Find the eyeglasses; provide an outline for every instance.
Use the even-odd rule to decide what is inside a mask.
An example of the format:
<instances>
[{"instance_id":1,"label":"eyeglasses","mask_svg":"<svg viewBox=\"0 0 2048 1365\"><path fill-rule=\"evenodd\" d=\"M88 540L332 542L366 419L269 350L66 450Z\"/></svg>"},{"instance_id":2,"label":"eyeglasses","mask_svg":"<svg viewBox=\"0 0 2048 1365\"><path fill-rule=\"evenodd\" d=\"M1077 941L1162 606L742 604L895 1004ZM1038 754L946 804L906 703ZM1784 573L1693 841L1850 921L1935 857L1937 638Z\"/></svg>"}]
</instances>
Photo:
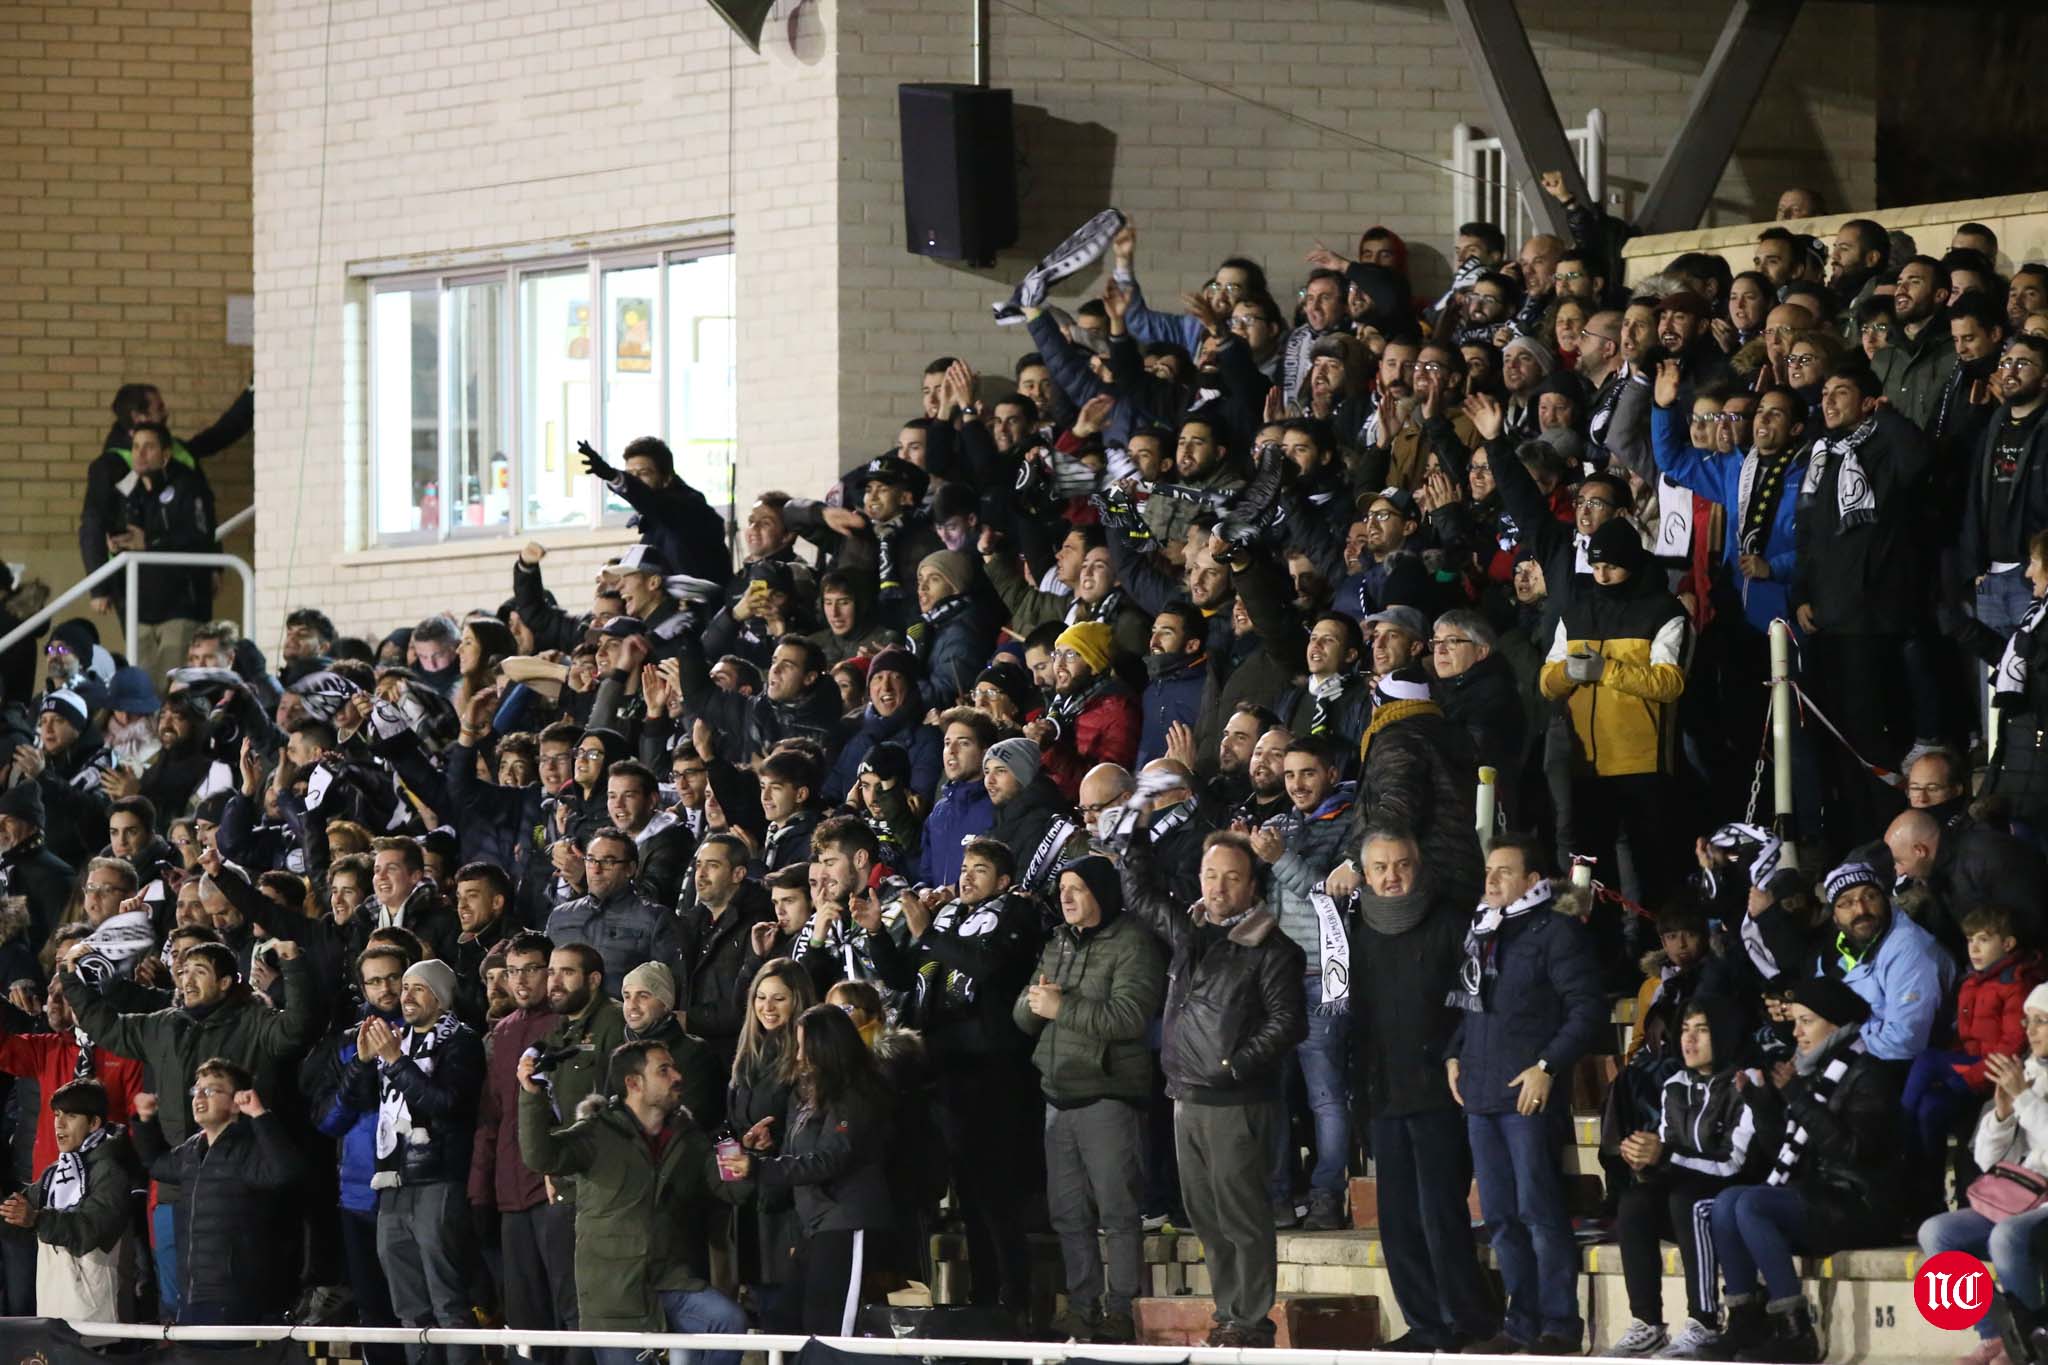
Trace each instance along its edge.
<instances>
[{"instance_id":1,"label":"eyeglasses","mask_svg":"<svg viewBox=\"0 0 2048 1365\"><path fill-rule=\"evenodd\" d=\"M1812 353L1787 355L1787 363L1789 367L1804 368L1814 365L1818 363L1818 357Z\"/></svg>"},{"instance_id":2,"label":"eyeglasses","mask_svg":"<svg viewBox=\"0 0 2048 1365\"><path fill-rule=\"evenodd\" d=\"M1579 281L1588 278L1584 272L1573 272L1557 271L1554 277L1557 282L1562 283Z\"/></svg>"},{"instance_id":3,"label":"eyeglasses","mask_svg":"<svg viewBox=\"0 0 2048 1365\"><path fill-rule=\"evenodd\" d=\"M1085 662L1082 656L1076 649L1068 647L1054 649L1052 656L1054 660L1063 660L1070 663L1081 663Z\"/></svg>"},{"instance_id":4,"label":"eyeglasses","mask_svg":"<svg viewBox=\"0 0 2048 1365\"><path fill-rule=\"evenodd\" d=\"M1370 523L1381 525L1389 524L1406 519L1401 513L1393 509L1376 509L1365 513L1362 519Z\"/></svg>"},{"instance_id":5,"label":"eyeglasses","mask_svg":"<svg viewBox=\"0 0 2048 1365\"><path fill-rule=\"evenodd\" d=\"M1580 496L1574 498L1573 507L1599 510L1612 510L1618 505L1610 500L1601 498Z\"/></svg>"},{"instance_id":6,"label":"eyeglasses","mask_svg":"<svg viewBox=\"0 0 2048 1365\"><path fill-rule=\"evenodd\" d=\"M235 1092L230 1088L211 1086L195 1086L189 1090L188 1095L192 1098L208 1097L223 1098L231 1098Z\"/></svg>"},{"instance_id":7,"label":"eyeglasses","mask_svg":"<svg viewBox=\"0 0 2048 1365\"><path fill-rule=\"evenodd\" d=\"M1414 365L1415 372L1419 374L1439 375L1446 372L1448 368L1445 364L1439 362L1421 361Z\"/></svg>"},{"instance_id":8,"label":"eyeglasses","mask_svg":"<svg viewBox=\"0 0 2048 1365\"><path fill-rule=\"evenodd\" d=\"M633 860L615 857L602 857L585 854L582 859L587 866L597 868L611 868L629 865Z\"/></svg>"},{"instance_id":9,"label":"eyeglasses","mask_svg":"<svg viewBox=\"0 0 2048 1365\"><path fill-rule=\"evenodd\" d=\"M87 883L83 889L87 895L127 895L128 888L120 886L101 883L97 884Z\"/></svg>"},{"instance_id":10,"label":"eyeglasses","mask_svg":"<svg viewBox=\"0 0 2048 1365\"><path fill-rule=\"evenodd\" d=\"M536 963L523 966L514 967L508 966L506 970L508 975L524 977L526 976L544 974L547 969L545 964Z\"/></svg>"},{"instance_id":11,"label":"eyeglasses","mask_svg":"<svg viewBox=\"0 0 2048 1365\"><path fill-rule=\"evenodd\" d=\"M1429 640L1430 648L1434 651L1444 651L1473 644L1472 639L1461 637L1437 637Z\"/></svg>"},{"instance_id":12,"label":"eyeglasses","mask_svg":"<svg viewBox=\"0 0 2048 1365\"><path fill-rule=\"evenodd\" d=\"M978 704L999 702L1006 699L1006 694L995 688L976 688L972 694L973 701Z\"/></svg>"},{"instance_id":13,"label":"eyeglasses","mask_svg":"<svg viewBox=\"0 0 2048 1365\"><path fill-rule=\"evenodd\" d=\"M2030 357L2014 355L2008 355L1998 362L1996 369L2006 371L2011 371L2016 373L2028 368L2040 368L2040 362Z\"/></svg>"},{"instance_id":14,"label":"eyeglasses","mask_svg":"<svg viewBox=\"0 0 2048 1365\"><path fill-rule=\"evenodd\" d=\"M1798 329L1789 325L1781 325L1766 328L1764 333L1768 336L1783 339L1794 335Z\"/></svg>"},{"instance_id":15,"label":"eyeglasses","mask_svg":"<svg viewBox=\"0 0 2048 1365\"><path fill-rule=\"evenodd\" d=\"M594 761L602 761L606 756L605 751L601 749L579 749L575 753L575 759L579 761L587 759Z\"/></svg>"},{"instance_id":16,"label":"eyeglasses","mask_svg":"<svg viewBox=\"0 0 2048 1365\"><path fill-rule=\"evenodd\" d=\"M1863 324L1859 329L1859 334L1864 337L1878 337L1887 336L1891 330L1889 324L1883 323Z\"/></svg>"}]
</instances>

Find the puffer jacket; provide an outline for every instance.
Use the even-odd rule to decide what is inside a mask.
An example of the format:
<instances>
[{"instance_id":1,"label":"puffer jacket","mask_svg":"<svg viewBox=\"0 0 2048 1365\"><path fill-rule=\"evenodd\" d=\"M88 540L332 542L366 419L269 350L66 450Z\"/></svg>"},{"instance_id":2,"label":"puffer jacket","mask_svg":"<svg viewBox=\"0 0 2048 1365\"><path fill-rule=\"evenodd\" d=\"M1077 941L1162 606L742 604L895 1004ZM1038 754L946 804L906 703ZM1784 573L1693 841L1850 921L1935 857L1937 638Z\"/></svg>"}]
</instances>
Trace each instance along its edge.
<instances>
[{"instance_id":1,"label":"puffer jacket","mask_svg":"<svg viewBox=\"0 0 2048 1365\"><path fill-rule=\"evenodd\" d=\"M1192 1103L1221 1105L1269 1102L1279 1096L1280 1059L1308 1036L1304 950L1279 930L1278 921L1263 906L1255 906L1228 931L1198 918L1204 911L1169 902L1158 888L1163 882L1150 844L1137 839L1126 852L1120 876L1127 913L1146 927L1170 953L1162 1057L1169 1096Z\"/></svg>"},{"instance_id":2,"label":"puffer jacket","mask_svg":"<svg viewBox=\"0 0 2048 1365\"><path fill-rule=\"evenodd\" d=\"M1527 716L1508 657L1497 651L1476 662L1472 667L1452 678L1438 680L1439 693L1446 718L1464 730L1471 743L1476 764L1495 768L1503 795L1513 789L1527 745ZM1507 811L1509 827L1519 827L1518 812Z\"/></svg>"},{"instance_id":3,"label":"puffer jacket","mask_svg":"<svg viewBox=\"0 0 2048 1365\"><path fill-rule=\"evenodd\" d=\"M335 1140L338 1151L339 1207L352 1213L375 1214L378 1198L371 1184L376 1171L375 1139L378 1111L376 1103L364 1103L365 1096L351 1097L348 1081L356 1070L355 1027L343 1028L309 1053L301 1067L300 1090L315 1126L322 1135ZM405 1028L400 1017L381 1015L393 1029Z\"/></svg>"},{"instance_id":4,"label":"puffer jacket","mask_svg":"<svg viewBox=\"0 0 2048 1365\"><path fill-rule=\"evenodd\" d=\"M57 1210L44 1207L44 1189L40 1179L21 1191L38 1214L34 1227L35 1241L82 1258L94 1252L111 1252L127 1232L134 1215L134 1190L142 1175L141 1164L126 1130L118 1124L102 1128L106 1135L85 1152L86 1194L72 1210ZM53 1305L38 1303L38 1310L47 1315L54 1311Z\"/></svg>"},{"instance_id":5,"label":"puffer jacket","mask_svg":"<svg viewBox=\"0 0 2048 1365\"><path fill-rule=\"evenodd\" d=\"M1541 1059L1556 1078L1566 1076L1572 1066L1595 1045L1608 1023L1609 1005L1601 984L1590 935L1585 926L1555 901L1504 921L1495 950L1499 973L1491 988L1490 1007L1483 1013L1464 1012L1445 1054L1459 1062L1458 1089L1467 1113L1498 1114L1515 1112L1518 1093L1508 1082Z\"/></svg>"},{"instance_id":6,"label":"puffer jacket","mask_svg":"<svg viewBox=\"0 0 2048 1365\"><path fill-rule=\"evenodd\" d=\"M574 1226L578 1308L583 1331L666 1331L660 1296L664 1291L702 1291L708 1286L701 1268L691 1262L705 1225L706 1202L713 1199L737 1205L754 1191L751 1182L722 1180L708 1135L685 1115L672 1117L658 1157L638 1121L619 1101L592 1101L574 1123L557 1128L546 1097L520 1089L518 1129L522 1159L535 1170L552 1175L574 1176L579 1192Z\"/></svg>"},{"instance_id":7,"label":"puffer jacket","mask_svg":"<svg viewBox=\"0 0 2048 1365\"><path fill-rule=\"evenodd\" d=\"M778 1154L755 1161L754 1173L764 1190L787 1190L793 1195L798 1219L806 1233L887 1228L891 1223L894 1204L885 1171L893 1124L888 1107L851 1102L828 1111L793 1102L788 1129Z\"/></svg>"},{"instance_id":8,"label":"puffer jacket","mask_svg":"<svg viewBox=\"0 0 2048 1365\"><path fill-rule=\"evenodd\" d=\"M1903 1144L1899 1140L1901 1081L1898 1069L1885 1065L1860 1047L1856 1028L1840 1028L1824 1045L1813 1076L1797 1076L1781 1094L1786 1123L1804 1128L1808 1135L1792 1184L1807 1195L1808 1219L1799 1247L1808 1254L1825 1255L1852 1247L1885 1245L1893 1239L1903 1210L1900 1195L1906 1186ZM1823 1105L1814 1095L1815 1083L1829 1062L1846 1055L1848 1068Z\"/></svg>"},{"instance_id":9,"label":"puffer jacket","mask_svg":"<svg viewBox=\"0 0 2048 1365\"><path fill-rule=\"evenodd\" d=\"M930 792L938 785L942 772L940 734L936 728L922 724L925 708L921 701L906 699L895 713L883 718L871 705L863 709L858 730L847 740L823 785L827 800L844 800L858 781L860 764L877 744L891 743L908 751L911 765L910 789L920 793Z\"/></svg>"},{"instance_id":10,"label":"puffer jacket","mask_svg":"<svg viewBox=\"0 0 2048 1365\"><path fill-rule=\"evenodd\" d=\"M1908 337L1902 326L1894 325L1890 344L1870 359L1873 371L1882 382L1890 408L1925 430L1933 420L1949 380L1958 363L1945 315L1939 314L1925 323L1918 337Z\"/></svg>"},{"instance_id":11,"label":"puffer jacket","mask_svg":"<svg viewBox=\"0 0 2048 1365\"><path fill-rule=\"evenodd\" d=\"M1136 697L1112 674L1091 681L1075 715L1064 716L1057 701L1042 718L1055 726L1055 733L1043 752L1044 768L1067 799L1077 801L1080 782L1087 772L1099 764L1113 764L1130 769L1136 758L1142 723Z\"/></svg>"},{"instance_id":12,"label":"puffer jacket","mask_svg":"<svg viewBox=\"0 0 2048 1365\"><path fill-rule=\"evenodd\" d=\"M603 957L605 990L616 999L623 988L624 975L648 961L673 964L677 955L677 920L675 914L644 899L630 883L603 899L589 894L557 907L549 916L544 931L557 948L570 944L588 944Z\"/></svg>"},{"instance_id":13,"label":"puffer jacket","mask_svg":"<svg viewBox=\"0 0 2048 1365\"><path fill-rule=\"evenodd\" d=\"M2022 950L1965 976L1958 990L1956 1021L1957 1049L1977 1059L1954 1067L1960 1077L1981 1095L1991 1088L1983 1065L1988 1055L2025 1055L2028 1051L2024 1020L2024 1003L2030 991L2044 979L2043 964L2039 953Z\"/></svg>"},{"instance_id":14,"label":"puffer jacket","mask_svg":"<svg viewBox=\"0 0 2048 1365\"><path fill-rule=\"evenodd\" d=\"M1152 676L1140 698L1141 725L1139 743L1135 761L1139 767L1166 755L1167 734L1176 721L1193 728L1200 719L1201 700L1208 669L1207 654L1197 654L1174 664L1167 670Z\"/></svg>"},{"instance_id":15,"label":"puffer jacket","mask_svg":"<svg viewBox=\"0 0 2048 1365\"><path fill-rule=\"evenodd\" d=\"M275 1229L280 1196L304 1179L305 1164L274 1110L253 1118L241 1117L228 1124L211 1144L198 1130L174 1148L166 1146L166 1133L157 1119L130 1127L138 1154L160 1186L176 1186L185 1192L178 1240L183 1302L236 1305L261 1314L250 1321L266 1320L285 1306L286 1279L279 1267L298 1263L295 1243L289 1257ZM165 1105L158 1117L184 1107L189 1127L189 1106Z\"/></svg>"},{"instance_id":16,"label":"puffer jacket","mask_svg":"<svg viewBox=\"0 0 2048 1365\"><path fill-rule=\"evenodd\" d=\"M1050 1021L1030 1011L1027 987L1018 993L1011 1013L1017 1028L1036 1039L1033 1056L1046 1100L1056 1108L1076 1107L1105 1098L1143 1104L1149 1096L1152 1059L1146 1040L1149 1022L1161 1006L1165 983L1165 957L1154 938L1120 910L1105 909L1100 924L1080 931L1062 922L1044 946L1033 980L1048 979L1061 988L1059 1017Z\"/></svg>"},{"instance_id":17,"label":"puffer jacket","mask_svg":"<svg viewBox=\"0 0 2048 1365\"><path fill-rule=\"evenodd\" d=\"M425 1053L418 1051L431 1033L411 1032L403 1037L400 1060L390 1064L358 1056L353 1059L346 1081L349 1105L376 1114L387 1090L403 1100L411 1123L411 1134L400 1134L392 1153L376 1157L375 1187L452 1182L467 1185L473 1153L478 1104L485 1077L484 1049L475 1031L445 1014L433 1026L449 1025Z\"/></svg>"},{"instance_id":18,"label":"puffer jacket","mask_svg":"<svg viewBox=\"0 0 2048 1365\"><path fill-rule=\"evenodd\" d=\"M927 886L949 886L958 883L965 840L987 832L995 819L995 809L978 774L943 785L920 830L921 847L915 870L918 883Z\"/></svg>"},{"instance_id":19,"label":"puffer jacket","mask_svg":"<svg viewBox=\"0 0 2048 1365\"><path fill-rule=\"evenodd\" d=\"M1574 770L1583 776L1606 777L1671 771L1678 710L1676 703L1685 689L1688 626L1683 607L1662 587L1660 574L1645 571L1611 591L1598 586L1574 599L1560 620L1539 678L1542 694L1552 700L1568 700L1574 738ZM1567 654L1593 652L1606 659L1601 677L1593 684L1574 683L1565 671Z\"/></svg>"},{"instance_id":20,"label":"puffer jacket","mask_svg":"<svg viewBox=\"0 0 2048 1365\"><path fill-rule=\"evenodd\" d=\"M1320 920L1310 899L1315 887L1346 857L1355 789L1351 783L1340 784L1313 812L1305 813L1292 808L1266 825L1284 835L1287 849L1271 868L1271 905L1283 932L1306 951L1321 944ZM1320 976L1320 953L1307 962L1308 972Z\"/></svg>"},{"instance_id":21,"label":"puffer jacket","mask_svg":"<svg viewBox=\"0 0 2048 1365\"><path fill-rule=\"evenodd\" d=\"M1477 887L1484 875L1476 827L1477 766L1465 730L1449 720L1436 702L1394 701L1380 705L1361 740L1358 794L1345 843L1347 853L1356 853L1369 822L1390 821L1414 832L1423 860L1444 887Z\"/></svg>"},{"instance_id":22,"label":"puffer jacket","mask_svg":"<svg viewBox=\"0 0 2048 1365\"><path fill-rule=\"evenodd\" d=\"M2000 1118L1996 1103L1985 1104L1973 1137L1972 1156L1980 1169L1988 1171L2000 1163L2020 1164L2039 1175L2048 1176L2048 1061L2029 1055L2023 1065L2029 1088L2014 1100L2012 1114Z\"/></svg>"}]
</instances>

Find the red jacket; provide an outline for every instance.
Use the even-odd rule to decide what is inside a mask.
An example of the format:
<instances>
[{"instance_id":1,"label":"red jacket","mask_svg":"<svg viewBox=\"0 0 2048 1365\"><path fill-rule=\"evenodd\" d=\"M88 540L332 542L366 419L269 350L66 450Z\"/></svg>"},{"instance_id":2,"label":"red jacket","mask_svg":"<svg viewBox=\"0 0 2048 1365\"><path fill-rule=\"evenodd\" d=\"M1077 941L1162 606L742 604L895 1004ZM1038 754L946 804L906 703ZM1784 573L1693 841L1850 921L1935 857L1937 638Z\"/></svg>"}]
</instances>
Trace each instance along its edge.
<instances>
[{"instance_id":1,"label":"red jacket","mask_svg":"<svg viewBox=\"0 0 2048 1365\"><path fill-rule=\"evenodd\" d=\"M547 1035L561 1020L544 1006L537 1009L516 1009L492 1027L486 1078L480 1096L467 1192L470 1203L511 1213L535 1207L547 1199L542 1177L525 1165L520 1152L517 1133L518 1094L517 1067L523 1053Z\"/></svg>"},{"instance_id":2,"label":"red jacket","mask_svg":"<svg viewBox=\"0 0 2048 1365\"><path fill-rule=\"evenodd\" d=\"M40 1174L58 1159L48 1100L57 1088L75 1079L78 1047L73 1035L49 1033L0 1033L0 1072L33 1080L39 1089L33 1155L35 1172ZM142 1063L93 1047L93 1075L104 1084L107 1094L109 1123L127 1123L134 1096L142 1087Z\"/></svg>"},{"instance_id":3,"label":"red jacket","mask_svg":"<svg viewBox=\"0 0 2048 1365\"><path fill-rule=\"evenodd\" d=\"M1078 802L1080 781L1097 764L1112 763L1129 769L1134 765L1142 729L1142 716L1138 701L1120 681L1093 697L1043 754L1043 766L1068 802Z\"/></svg>"},{"instance_id":4,"label":"red jacket","mask_svg":"<svg viewBox=\"0 0 2048 1365\"><path fill-rule=\"evenodd\" d=\"M2044 979L2044 967L2038 954L2022 950L1965 977L1959 989L1957 1016L1958 1050L1979 1060L1956 1066L1957 1073L1975 1090L1985 1094L1991 1089L1982 1060L1991 1054L2024 1055L2028 1050L2024 1024L2024 1001L2033 988Z\"/></svg>"}]
</instances>

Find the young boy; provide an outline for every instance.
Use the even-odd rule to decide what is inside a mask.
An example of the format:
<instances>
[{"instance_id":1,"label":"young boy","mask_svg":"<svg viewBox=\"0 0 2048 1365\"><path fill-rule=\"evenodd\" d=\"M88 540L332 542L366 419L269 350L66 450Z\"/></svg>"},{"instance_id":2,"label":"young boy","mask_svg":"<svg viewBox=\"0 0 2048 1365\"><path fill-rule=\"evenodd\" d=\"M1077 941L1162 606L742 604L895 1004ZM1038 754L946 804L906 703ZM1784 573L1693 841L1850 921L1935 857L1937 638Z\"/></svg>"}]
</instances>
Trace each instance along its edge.
<instances>
[{"instance_id":1,"label":"young boy","mask_svg":"<svg viewBox=\"0 0 2048 1365\"><path fill-rule=\"evenodd\" d=\"M122 1284L120 1245L135 1216L135 1193L142 1174L123 1128L108 1123L108 1095L101 1081L88 1078L68 1082L53 1091L48 1103L58 1156L35 1183L0 1204L0 1218L12 1226L33 1229L37 1240L36 1299L38 1313L45 1317L104 1322L123 1321L122 1304L132 1299L132 1285Z\"/></svg>"},{"instance_id":2,"label":"young boy","mask_svg":"<svg viewBox=\"0 0 2048 1365\"><path fill-rule=\"evenodd\" d=\"M185 1225L181 1233L183 1283L178 1320L183 1325L263 1324L277 1321L290 1298L279 1267L296 1264L296 1248L289 1256L276 1227L279 1196L302 1180L306 1167L278 1118L266 1109L247 1070L228 1059L215 1057L202 1062L195 1071L189 1097L195 1133L176 1148L167 1148L158 1118L158 1097L140 1093L134 1100L136 1149L155 1179L185 1187Z\"/></svg>"},{"instance_id":3,"label":"young boy","mask_svg":"<svg viewBox=\"0 0 2048 1365\"><path fill-rule=\"evenodd\" d=\"M885 1027L881 994L870 982L843 980L834 984L825 994L825 1003L834 1005L846 1012L858 1029L864 1042L872 1050Z\"/></svg>"},{"instance_id":4,"label":"young boy","mask_svg":"<svg viewBox=\"0 0 2048 1365\"><path fill-rule=\"evenodd\" d=\"M1948 1050L1931 1049L1915 1058L1901 1098L1909 1118L1909 1167L1919 1181L1919 1205L1931 1209L1940 1204L1948 1138L1961 1116L1976 1111L1993 1090L1983 1063L1988 1056L2027 1053L2023 1006L2030 991L2045 978L2040 955L2019 949L2012 910L1996 906L1974 910L1963 921L1971 970L1958 987L1955 1046Z\"/></svg>"},{"instance_id":5,"label":"young boy","mask_svg":"<svg viewBox=\"0 0 2048 1365\"><path fill-rule=\"evenodd\" d=\"M1763 1084L1756 1072L1741 1079L1742 1011L1730 1000L1708 994L1685 1006L1677 1040L1683 1067L1665 1082L1658 1131L1632 1133L1620 1150L1637 1179L1620 1197L1617 1230L1633 1321L1605 1353L1611 1355L1698 1358L1719 1339L1718 1271L1708 1224L1715 1194L1740 1179L1753 1158L1768 1160L1772 1145L1757 1136L1758 1115L1743 1087ZM1685 1269L1689 1318L1674 1340L1663 1325L1661 1238L1668 1236L1678 1242Z\"/></svg>"}]
</instances>

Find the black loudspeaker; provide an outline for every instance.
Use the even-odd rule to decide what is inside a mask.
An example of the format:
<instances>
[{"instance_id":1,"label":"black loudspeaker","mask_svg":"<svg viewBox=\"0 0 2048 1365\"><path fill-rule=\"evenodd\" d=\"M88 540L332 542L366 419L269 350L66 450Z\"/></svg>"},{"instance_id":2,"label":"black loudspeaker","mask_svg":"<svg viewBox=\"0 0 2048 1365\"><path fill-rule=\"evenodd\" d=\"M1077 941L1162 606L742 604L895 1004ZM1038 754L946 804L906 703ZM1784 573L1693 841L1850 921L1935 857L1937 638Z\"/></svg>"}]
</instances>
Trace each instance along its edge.
<instances>
[{"instance_id":1,"label":"black loudspeaker","mask_svg":"<svg viewBox=\"0 0 2048 1365\"><path fill-rule=\"evenodd\" d=\"M710 0L711 7L729 24L750 49L758 53L761 33L769 13L773 7L774 0Z\"/></svg>"},{"instance_id":2,"label":"black loudspeaker","mask_svg":"<svg viewBox=\"0 0 2048 1365\"><path fill-rule=\"evenodd\" d=\"M998 251L1018 240L1018 213L1012 92L976 86L902 84L899 93L907 250L915 254L982 265L993 264Z\"/></svg>"}]
</instances>

